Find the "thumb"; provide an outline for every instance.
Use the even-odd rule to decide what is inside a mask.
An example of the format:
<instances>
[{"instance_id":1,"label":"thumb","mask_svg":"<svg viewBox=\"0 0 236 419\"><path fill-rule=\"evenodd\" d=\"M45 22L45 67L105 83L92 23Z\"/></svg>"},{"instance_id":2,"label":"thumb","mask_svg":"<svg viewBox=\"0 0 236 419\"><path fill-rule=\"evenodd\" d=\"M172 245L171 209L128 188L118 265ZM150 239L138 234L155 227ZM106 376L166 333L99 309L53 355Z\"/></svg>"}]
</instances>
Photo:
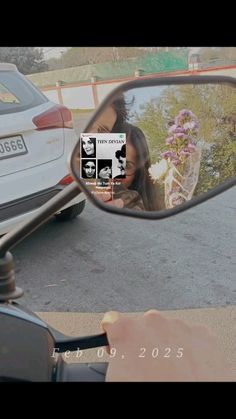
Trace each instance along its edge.
<instances>
[{"instance_id":1,"label":"thumb","mask_svg":"<svg viewBox=\"0 0 236 419\"><path fill-rule=\"evenodd\" d=\"M119 313L116 311L110 311L105 313L102 320L101 321L101 326L104 331L107 332L107 329L109 329L109 326L115 323L119 318Z\"/></svg>"},{"instance_id":2,"label":"thumb","mask_svg":"<svg viewBox=\"0 0 236 419\"><path fill-rule=\"evenodd\" d=\"M104 332L107 333L107 336L109 344L107 348L106 346L106 350L109 355L110 351L110 350L113 345L111 339L112 341L109 331L110 327L119 319L119 313L115 311L111 311L105 313L102 320L101 321L101 327Z\"/></svg>"}]
</instances>

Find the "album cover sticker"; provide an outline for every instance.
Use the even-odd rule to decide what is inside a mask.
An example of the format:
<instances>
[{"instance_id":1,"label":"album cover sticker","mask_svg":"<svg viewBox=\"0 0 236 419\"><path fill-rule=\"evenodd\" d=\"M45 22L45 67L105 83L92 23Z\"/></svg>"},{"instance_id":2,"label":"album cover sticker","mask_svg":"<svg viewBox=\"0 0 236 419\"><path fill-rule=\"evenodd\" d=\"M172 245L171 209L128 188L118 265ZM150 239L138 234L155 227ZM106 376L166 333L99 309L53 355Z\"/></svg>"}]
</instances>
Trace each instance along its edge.
<instances>
[{"instance_id":1,"label":"album cover sticker","mask_svg":"<svg viewBox=\"0 0 236 419\"><path fill-rule=\"evenodd\" d=\"M105 184L107 179L120 179L126 177L126 133L81 133L80 137L81 151L80 149L81 163L81 177L85 179L91 178L95 179L104 180Z\"/></svg>"}]
</instances>

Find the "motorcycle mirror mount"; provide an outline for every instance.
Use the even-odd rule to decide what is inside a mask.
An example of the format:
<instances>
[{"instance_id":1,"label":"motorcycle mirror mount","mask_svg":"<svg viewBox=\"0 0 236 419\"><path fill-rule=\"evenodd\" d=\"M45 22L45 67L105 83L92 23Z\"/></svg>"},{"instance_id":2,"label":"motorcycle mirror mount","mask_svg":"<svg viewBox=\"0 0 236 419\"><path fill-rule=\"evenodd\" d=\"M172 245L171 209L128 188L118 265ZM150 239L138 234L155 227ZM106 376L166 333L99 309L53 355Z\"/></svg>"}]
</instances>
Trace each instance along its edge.
<instances>
[{"instance_id":1,"label":"motorcycle mirror mount","mask_svg":"<svg viewBox=\"0 0 236 419\"><path fill-rule=\"evenodd\" d=\"M14 300L21 297L23 294L23 290L20 288L15 286L15 277L14 272L13 257L11 253L7 252L4 256L0 258L0 302L6 302L10 300Z\"/></svg>"},{"instance_id":2,"label":"motorcycle mirror mount","mask_svg":"<svg viewBox=\"0 0 236 419\"><path fill-rule=\"evenodd\" d=\"M15 246L52 217L55 212L59 210L68 202L76 196L77 196L80 190L77 184L74 182L41 207L37 214L14 229L0 238L0 302L4 302L21 297L23 295L23 291L19 288L15 286L15 278L13 261L13 257L10 251Z\"/></svg>"}]
</instances>

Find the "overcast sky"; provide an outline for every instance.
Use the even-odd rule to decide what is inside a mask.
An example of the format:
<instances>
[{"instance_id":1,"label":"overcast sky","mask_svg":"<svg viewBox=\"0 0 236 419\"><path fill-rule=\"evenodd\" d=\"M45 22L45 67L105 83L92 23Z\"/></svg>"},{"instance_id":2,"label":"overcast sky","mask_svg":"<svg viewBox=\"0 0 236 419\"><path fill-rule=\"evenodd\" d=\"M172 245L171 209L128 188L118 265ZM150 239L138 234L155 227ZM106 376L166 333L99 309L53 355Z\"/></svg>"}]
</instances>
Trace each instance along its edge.
<instances>
[{"instance_id":1,"label":"overcast sky","mask_svg":"<svg viewBox=\"0 0 236 419\"><path fill-rule=\"evenodd\" d=\"M46 60L50 58L56 58L61 56L61 53L65 52L68 48L69 47L40 47L43 48L44 57Z\"/></svg>"}]
</instances>

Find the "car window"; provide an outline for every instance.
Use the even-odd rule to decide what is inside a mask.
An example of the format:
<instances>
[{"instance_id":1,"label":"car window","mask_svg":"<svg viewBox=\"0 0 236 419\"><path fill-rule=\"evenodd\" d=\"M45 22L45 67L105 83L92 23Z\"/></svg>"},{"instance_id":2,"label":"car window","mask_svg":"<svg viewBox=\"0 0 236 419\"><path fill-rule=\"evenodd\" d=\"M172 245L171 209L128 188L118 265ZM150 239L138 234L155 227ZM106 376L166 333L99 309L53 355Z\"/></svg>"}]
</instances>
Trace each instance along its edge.
<instances>
[{"instance_id":1,"label":"car window","mask_svg":"<svg viewBox=\"0 0 236 419\"><path fill-rule=\"evenodd\" d=\"M11 71L0 71L0 115L3 114L19 112L42 104L48 101L48 100L41 92L37 90L35 86L31 83L23 76L20 73Z\"/></svg>"},{"instance_id":2,"label":"car window","mask_svg":"<svg viewBox=\"0 0 236 419\"><path fill-rule=\"evenodd\" d=\"M3 103L9 103L13 104L16 103L20 103L19 99L10 91L1 83L0 84L0 102Z\"/></svg>"}]
</instances>

